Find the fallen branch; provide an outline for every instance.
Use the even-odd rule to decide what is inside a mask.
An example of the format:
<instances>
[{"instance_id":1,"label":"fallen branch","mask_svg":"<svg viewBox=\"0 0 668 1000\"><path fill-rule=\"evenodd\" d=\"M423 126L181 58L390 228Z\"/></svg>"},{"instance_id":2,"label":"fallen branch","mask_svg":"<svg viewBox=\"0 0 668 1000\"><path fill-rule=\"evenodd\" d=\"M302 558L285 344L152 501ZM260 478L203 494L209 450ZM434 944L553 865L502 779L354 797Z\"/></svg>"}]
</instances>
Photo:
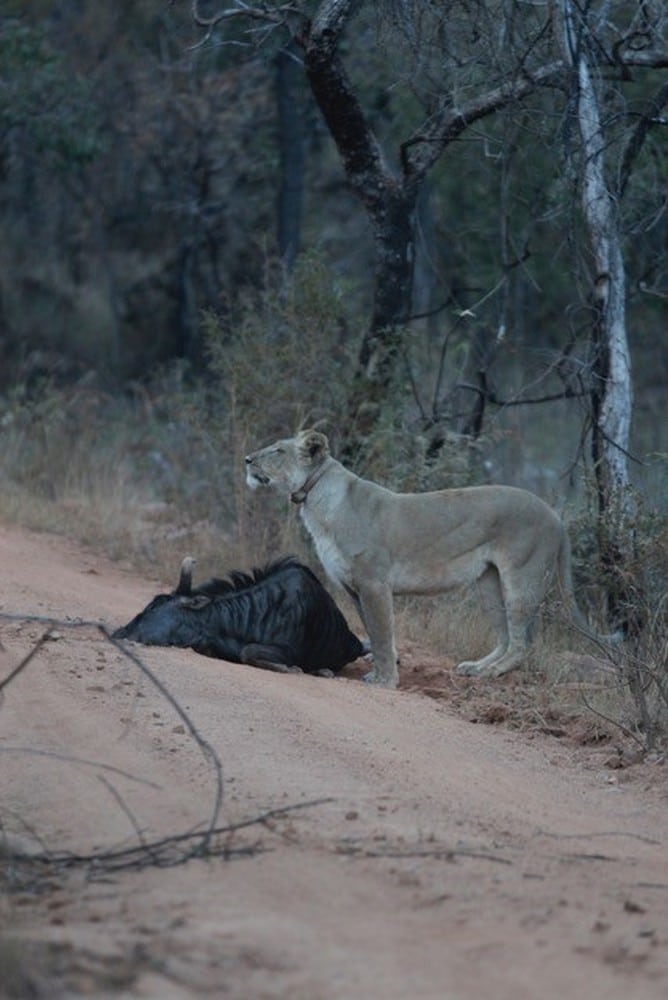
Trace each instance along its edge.
<instances>
[{"instance_id":1,"label":"fallen branch","mask_svg":"<svg viewBox=\"0 0 668 1000\"><path fill-rule=\"evenodd\" d=\"M107 641L143 673L175 711L198 746L208 764L212 767L215 778L214 800L211 817L207 829L200 834L201 840L200 849L206 854L208 836L218 820L223 799L223 779L221 762L214 749L199 733L188 715L162 682L142 660L139 656L113 637L104 623L97 621L70 621L41 616L8 614L3 612L0 616L0 620L41 622L50 626L49 630L40 637L30 652L21 662L0 684L0 693L22 672L35 657L44 644L52 637L53 627L68 628L76 628L89 627L97 629Z\"/></svg>"},{"instance_id":2,"label":"fallen branch","mask_svg":"<svg viewBox=\"0 0 668 1000\"><path fill-rule=\"evenodd\" d=\"M169 867L185 863L194 858L249 856L263 849L258 845L231 848L229 838L240 830L257 825L265 825L287 813L331 802L332 798L322 798L276 808L244 821L223 826L217 825L223 798L223 775L221 762L215 750L200 734L188 715L163 683L136 653L112 636L104 623L97 621L69 621L41 616L8 614L1 612L0 620L38 622L49 626L22 661L0 683L0 693L33 661L43 646L53 635L53 628L94 628L147 678L175 711L214 771L215 791L211 816L204 828L151 840L145 838L136 819L116 788L102 776L97 776L131 822L139 842L133 846L89 853L56 852L47 850L39 852L12 852L12 859L18 863L42 864L58 868L86 867L96 873L152 866ZM108 764L57 752L25 747L0 747L0 752L41 755L106 770L160 790L160 786ZM226 842L220 846L213 843L213 839L226 836Z\"/></svg>"},{"instance_id":3,"label":"fallen branch","mask_svg":"<svg viewBox=\"0 0 668 1000\"><path fill-rule=\"evenodd\" d=\"M559 833L547 831L541 831L535 836L561 840L569 840L582 839L591 840L603 837L622 837L634 839L647 844L658 846L662 844L661 840L656 839L643 835L625 831L614 831L596 831L579 834L580 833Z\"/></svg>"},{"instance_id":4,"label":"fallen branch","mask_svg":"<svg viewBox=\"0 0 668 1000\"><path fill-rule=\"evenodd\" d=\"M219 848L212 844L212 838L224 835L228 837L241 830L257 825L265 825L272 819L281 818L284 814L335 801L331 798L322 798L275 808L264 812L250 819L208 830L207 853L201 851L201 832L197 831L169 836L152 841L142 840L141 844L114 850L93 852L89 854L65 852L19 853L13 855L15 861L47 864L61 868L90 867L97 872L102 871L109 872L132 868L141 868L153 865L157 867L170 867L185 863L195 857L228 857L256 853L261 849L259 845L231 848L228 843ZM175 854L173 848L191 841L199 842L195 849L183 854Z\"/></svg>"},{"instance_id":5,"label":"fallen branch","mask_svg":"<svg viewBox=\"0 0 668 1000\"><path fill-rule=\"evenodd\" d=\"M50 638L51 632L45 632L22 661L15 667L5 679L0 682L0 694L29 664L37 654L46 641ZM1 614L0 617L8 617Z\"/></svg>"},{"instance_id":6,"label":"fallen branch","mask_svg":"<svg viewBox=\"0 0 668 1000\"><path fill-rule=\"evenodd\" d=\"M33 748L25 746L0 746L0 753L9 754L20 754L49 757L65 762L102 769L119 775L135 782L140 783L157 790L163 790L161 786L147 779L139 777L112 765L99 761L80 757L55 751Z\"/></svg>"},{"instance_id":7,"label":"fallen branch","mask_svg":"<svg viewBox=\"0 0 668 1000\"><path fill-rule=\"evenodd\" d=\"M208 841L217 822L223 800L223 778L221 762L215 750L199 733L187 714L161 681L142 661L134 652L126 648L123 643L113 638L104 625L99 625L98 629L105 638L134 664L146 676L173 708L200 749L203 755L213 767L215 778L215 792L213 809L208 829L203 833L200 848L203 853L207 853Z\"/></svg>"},{"instance_id":8,"label":"fallen branch","mask_svg":"<svg viewBox=\"0 0 668 1000\"><path fill-rule=\"evenodd\" d=\"M445 847L429 849L408 849L400 850L391 848L370 850L352 845L339 848L339 852L352 856L368 858L391 858L395 859L422 858L434 858L450 861L458 857L463 857L481 860L485 860L496 863L509 865L514 864L511 860L491 853L463 848L451 848Z\"/></svg>"}]
</instances>

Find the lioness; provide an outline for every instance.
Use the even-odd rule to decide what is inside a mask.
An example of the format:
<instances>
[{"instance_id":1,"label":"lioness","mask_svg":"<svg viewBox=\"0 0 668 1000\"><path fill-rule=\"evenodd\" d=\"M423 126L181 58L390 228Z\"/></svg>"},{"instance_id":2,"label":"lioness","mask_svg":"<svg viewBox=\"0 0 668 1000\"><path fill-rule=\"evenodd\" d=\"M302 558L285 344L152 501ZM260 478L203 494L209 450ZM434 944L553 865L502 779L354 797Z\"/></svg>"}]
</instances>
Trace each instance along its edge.
<instances>
[{"instance_id":1,"label":"lioness","mask_svg":"<svg viewBox=\"0 0 668 1000\"><path fill-rule=\"evenodd\" d=\"M422 493L399 494L354 475L331 456L326 435L307 429L293 438L281 440L246 457L246 481L252 489L265 485L289 496L298 507L327 574L352 596L368 634L375 667L364 679L388 687L397 687L398 676L393 619L393 594L431 594L478 581L483 609L491 616L499 634L499 644L483 659L458 664L459 674L499 676L516 667L526 655L531 627L553 577L557 576L570 613L585 630L587 626L573 595L570 549L567 533L558 515L538 497L524 490L505 486L487 486Z\"/></svg>"}]
</instances>

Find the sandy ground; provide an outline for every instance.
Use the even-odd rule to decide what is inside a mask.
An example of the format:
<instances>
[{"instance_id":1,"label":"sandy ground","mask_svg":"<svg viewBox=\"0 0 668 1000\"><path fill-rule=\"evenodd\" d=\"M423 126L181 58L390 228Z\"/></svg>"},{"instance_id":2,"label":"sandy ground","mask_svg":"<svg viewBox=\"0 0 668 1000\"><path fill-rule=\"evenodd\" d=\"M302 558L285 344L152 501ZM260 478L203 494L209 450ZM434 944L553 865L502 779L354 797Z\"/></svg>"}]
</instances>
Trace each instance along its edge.
<instances>
[{"instance_id":1,"label":"sandy ground","mask_svg":"<svg viewBox=\"0 0 668 1000\"><path fill-rule=\"evenodd\" d=\"M457 686L448 662L404 666L404 690L393 692L366 687L353 677L334 680L272 674L183 651L135 648L223 762L224 796L217 826L234 824L283 807L325 799L211 841L217 851L224 843L233 853L167 867L111 870L106 866L25 865L0 856L0 996L31 996L288 998L298 1000L439 998L473 1000L661 999L668 995L668 765L642 762L619 772L604 767L605 754L548 734L473 723L455 709ZM55 634L0 697L0 821L11 844L55 852L98 852L187 831L210 820L215 802L215 771L173 707L138 669L93 628L56 627ZM0 527L0 612L124 623L162 588L62 539ZM7 676L46 630L38 622L0 622L0 678Z\"/></svg>"}]
</instances>

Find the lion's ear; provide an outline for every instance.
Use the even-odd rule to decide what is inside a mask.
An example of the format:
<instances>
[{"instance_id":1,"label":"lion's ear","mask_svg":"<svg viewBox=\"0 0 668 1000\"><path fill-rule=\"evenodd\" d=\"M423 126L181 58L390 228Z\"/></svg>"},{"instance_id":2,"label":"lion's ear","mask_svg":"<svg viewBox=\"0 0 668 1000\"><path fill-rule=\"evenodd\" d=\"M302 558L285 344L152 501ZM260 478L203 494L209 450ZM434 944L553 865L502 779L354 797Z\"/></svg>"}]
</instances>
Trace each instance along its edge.
<instances>
[{"instance_id":1,"label":"lion's ear","mask_svg":"<svg viewBox=\"0 0 668 1000\"><path fill-rule=\"evenodd\" d=\"M299 436L299 448L301 456L314 462L325 458L329 453L329 445L327 437L323 434L314 430L307 430L301 432Z\"/></svg>"}]
</instances>

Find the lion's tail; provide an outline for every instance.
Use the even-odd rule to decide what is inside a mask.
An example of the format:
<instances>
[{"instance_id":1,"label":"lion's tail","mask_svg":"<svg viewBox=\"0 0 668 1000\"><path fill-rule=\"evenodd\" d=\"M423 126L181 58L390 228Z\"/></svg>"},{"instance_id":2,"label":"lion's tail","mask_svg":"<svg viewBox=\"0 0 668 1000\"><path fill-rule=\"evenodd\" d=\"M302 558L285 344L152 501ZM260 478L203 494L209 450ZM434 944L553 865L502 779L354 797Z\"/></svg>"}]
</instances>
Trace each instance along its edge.
<instances>
[{"instance_id":1,"label":"lion's tail","mask_svg":"<svg viewBox=\"0 0 668 1000\"><path fill-rule=\"evenodd\" d=\"M599 634L591 628L584 614L578 605L573 584L571 546L566 530L564 529L558 557L558 585L565 609L578 629L589 638L595 642L609 644L616 644L622 641L626 636L625 630L622 628L611 634Z\"/></svg>"}]
</instances>

